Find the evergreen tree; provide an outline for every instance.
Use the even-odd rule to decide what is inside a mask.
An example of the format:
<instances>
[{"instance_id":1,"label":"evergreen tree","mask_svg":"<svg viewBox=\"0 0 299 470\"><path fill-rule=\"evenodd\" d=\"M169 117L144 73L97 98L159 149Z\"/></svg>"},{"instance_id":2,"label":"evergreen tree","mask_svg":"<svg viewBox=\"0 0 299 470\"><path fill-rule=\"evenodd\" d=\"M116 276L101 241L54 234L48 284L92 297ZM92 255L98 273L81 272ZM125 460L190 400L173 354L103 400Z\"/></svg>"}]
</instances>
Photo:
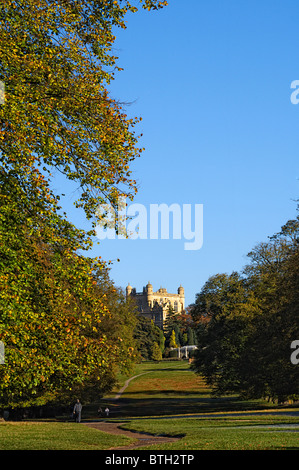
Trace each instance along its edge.
<instances>
[{"instance_id":1,"label":"evergreen tree","mask_svg":"<svg viewBox=\"0 0 299 470\"><path fill-rule=\"evenodd\" d=\"M190 327L188 327L187 332L187 342L186 344L190 345L194 345L196 344L194 332L192 328Z\"/></svg>"},{"instance_id":2,"label":"evergreen tree","mask_svg":"<svg viewBox=\"0 0 299 470\"><path fill-rule=\"evenodd\" d=\"M151 359L152 349L154 343L157 343L162 353L164 351L164 347L165 339L163 333L158 326L153 323L153 321L148 319L142 315L138 315L137 320L137 324L134 331L134 338L136 342L138 351L141 356L145 359Z\"/></svg>"}]
</instances>

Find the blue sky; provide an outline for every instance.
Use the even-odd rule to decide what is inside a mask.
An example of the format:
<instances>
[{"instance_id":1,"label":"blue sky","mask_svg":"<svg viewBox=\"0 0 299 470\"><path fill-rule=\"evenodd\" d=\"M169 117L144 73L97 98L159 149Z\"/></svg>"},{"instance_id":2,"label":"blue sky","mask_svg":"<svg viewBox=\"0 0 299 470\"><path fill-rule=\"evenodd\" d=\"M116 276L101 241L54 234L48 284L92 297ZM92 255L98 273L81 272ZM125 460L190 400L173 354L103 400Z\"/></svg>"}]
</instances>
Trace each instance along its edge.
<instances>
[{"instance_id":1,"label":"blue sky","mask_svg":"<svg viewBox=\"0 0 299 470\"><path fill-rule=\"evenodd\" d=\"M158 12L141 12L127 16L127 30L118 32L114 53L119 56L118 65L125 70L118 74L110 89L113 98L132 103L127 109L129 115L143 117L137 131L144 133L140 143L146 150L132 166L133 173L140 186L135 201L148 207L152 204L204 204L203 247L197 251L185 251L183 240L103 240L93 250L93 254L102 256L105 260L121 260L112 264L111 276L117 285L125 288L128 282L139 291L150 280L155 290L162 286L175 293L181 283L185 288L186 304L192 303L208 277L216 273L238 271L247 263L246 254L257 244L278 231L287 220L296 216L296 202L299 194L299 106L291 103L291 82L299 79L299 37L298 26L299 4L294 0L251 0L247 2L238 0L170 0L168 7ZM77 225L84 226L83 214L72 209L74 196L70 194L65 200L65 207Z\"/></svg>"}]
</instances>

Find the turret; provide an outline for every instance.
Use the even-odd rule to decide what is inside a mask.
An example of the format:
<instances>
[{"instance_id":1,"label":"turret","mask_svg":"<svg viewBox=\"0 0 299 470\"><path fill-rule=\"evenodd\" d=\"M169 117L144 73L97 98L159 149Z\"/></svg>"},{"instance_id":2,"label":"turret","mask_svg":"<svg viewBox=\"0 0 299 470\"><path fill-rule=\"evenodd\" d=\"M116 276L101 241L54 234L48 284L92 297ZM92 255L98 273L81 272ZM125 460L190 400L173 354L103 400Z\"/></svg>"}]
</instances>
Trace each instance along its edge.
<instances>
[{"instance_id":1,"label":"turret","mask_svg":"<svg viewBox=\"0 0 299 470\"><path fill-rule=\"evenodd\" d=\"M132 291L132 285L131 287L129 283L128 286L126 288L126 296L129 297Z\"/></svg>"},{"instance_id":2,"label":"turret","mask_svg":"<svg viewBox=\"0 0 299 470\"><path fill-rule=\"evenodd\" d=\"M184 289L180 284L180 287L178 289L178 293L180 297L181 309L181 311L185 309L185 298Z\"/></svg>"},{"instance_id":3,"label":"turret","mask_svg":"<svg viewBox=\"0 0 299 470\"><path fill-rule=\"evenodd\" d=\"M178 289L178 294L183 297L184 297L184 289L180 284L180 287Z\"/></svg>"},{"instance_id":4,"label":"turret","mask_svg":"<svg viewBox=\"0 0 299 470\"><path fill-rule=\"evenodd\" d=\"M152 294L153 292L153 287L149 281L148 282L148 283L146 287L146 291L148 294Z\"/></svg>"}]
</instances>

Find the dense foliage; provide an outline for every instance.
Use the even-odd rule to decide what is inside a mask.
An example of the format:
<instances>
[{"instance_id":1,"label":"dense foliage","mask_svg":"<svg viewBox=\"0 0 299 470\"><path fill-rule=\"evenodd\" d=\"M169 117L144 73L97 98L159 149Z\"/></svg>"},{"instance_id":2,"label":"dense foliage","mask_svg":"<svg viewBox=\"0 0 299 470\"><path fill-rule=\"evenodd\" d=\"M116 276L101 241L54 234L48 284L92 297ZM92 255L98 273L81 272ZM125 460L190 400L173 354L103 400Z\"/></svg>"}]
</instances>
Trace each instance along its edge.
<instances>
[{"instance_id":1,"label":"dense foliage","mask_svg":"<svg viewBox=\"0 0 299 470\"><path fill-rule=\"evenodd\" d=\"M111 387L118 367L129 367L136 353L133 335L136 315L121 292L110 280L106 265L100 258L91 258L85 254L92 245L93 230L84 233L69 222L60 205L61 194L54 192L56 171L78 186L76 206L82 208L93 229L98 221L97 206L106 201L117 208L118 199L124 195L132 199L136 191L135 181L131 178L130 162L141 154L134 128L139 119L129 119L121 105L110 97L107 87L117 70L116 57L111 53L117 27L125 28L125 14L137 11L137 7L126 0L9 0L0 4L0 81L5 84L5 101L0 107L0 337L5 346L5 364L0 365L0 406L26 406L67 400L74 393L89 397L100 394ZM144 0L136 3L149 10L161 8L166 2Z\"/></svg>"},{"instance_id":2,"label":"dense foliage","mask_svg":"<svg viewBox=\"0 0 299 470\"><path fill-rule=\"evenodd\" d=\"M152 320L150 320L142 315L137 315L137 321L136 326L134 332L134 336L139 357L139 360L143 359L150 360L159 355L158 348L161 352L161 355L164 351L164 346L165 340L163 332Z\"/></svg>"},{"instance_id":3,"label":"dense foliage","mask_svg":"<svg viewBox=\"0 0 299 470\"><path fill-rule=\"evenodd\" d=\"M280 402L299 397L299 366L291 361L291 344L299 338L299 217L284 224L279 233L271 237L267 243L261 243L248 254L249 262L241 273L223 274L216 274L208 280L197 297L192 309L192 316L197 325L197 334L199 346L194 365L195 370L205 376L209 384L213 385L215 394L238 393L242 396L258 398L265 397Z\"/></svg>"},{"instance_id":4,"label":"dense foliage","mask_svg":"<svg viewBox=\"0 0 299 470\"><path fill-rule=\"evenodd\" d=\"M165 342L166 348L174 348L181 347L189 345L196 345L197 340L194 328L193 320L190 313L188 308L183 312L178 314L170 307L166 318L165 325Z\"/></svg>"},{"instance_id":5,"label":"dense foliage","mask_svg":"<svg viewBox=\"0 0 299 470\"><path fill-rule=\"evenodd\" d=\"M82 248L82 233L57 214L51 214L51 223L44 223L40 213L46 213L48 209L41 198L38 211L33 200L29 199L28 194L15 182L11 188L13 176L2 180L0 203L1 210L0 225L1 274L0 319L0 337L5 345L5 364L0 367L1 378L0 387L2 404L13 406L46 403L50 401L64 400L76 391L84 396L84 387L92 382L95 394L103 393L113 382L116 367L128 366L134 354L134 343L131 332L135 325L135 315L122 294L109 279L106 266L100 260L79 254L78 248Z\"/></svg>"}]
</instances>

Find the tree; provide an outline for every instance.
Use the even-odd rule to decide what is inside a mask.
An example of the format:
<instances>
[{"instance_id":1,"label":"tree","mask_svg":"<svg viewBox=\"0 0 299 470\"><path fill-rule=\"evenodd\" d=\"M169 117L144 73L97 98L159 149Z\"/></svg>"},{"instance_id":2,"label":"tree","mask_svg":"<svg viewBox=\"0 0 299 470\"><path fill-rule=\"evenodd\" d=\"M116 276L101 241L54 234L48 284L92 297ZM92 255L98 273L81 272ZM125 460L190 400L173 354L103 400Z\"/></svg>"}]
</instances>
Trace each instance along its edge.
<instances>
[{"instance_id":1,"label":"tree","mask_svg":"<svg viewBox=\"0 0 299 470\"><path fill-rule=\"evenodd\" d=\"M137 315L137 323L134 332L134 336L136 343L136 347L142 358L147 359L151 359L153 345L155 342L163 353L165 340L162 330L150 320L142 315Z\"/></svg>"},{"instance_id":2,"label":"tree","mask_svg":"<svg viewBox=\"0 0 299 470\"><path fill-rule=\"evenodd\" d=\"M271 237L269 243L259 244L249 255L250 263L245 270L251 282L262 309L262 315L258 316L253 326L252 339L248 349L252 370L259 363L258 383L247 374L246 379L252 395L261 394L279 402L299 395L298 385L299 381L299 370L294 367L290 360L290 345L295 338L299 337L298 316L299 310L298 293L298 260L299 218L288 221L282 228L280 232Z\"/></svg>"},{"instance_id":3,"label":"tree","mask_svg":"<svg viewBox=\"0 0 299 470\"><path fill-rule=\"evenodd\" d=\"M135 316L109 278L106 265L101 259L84 256L92 245L93 230L86 232L69 223L60 205L61 194L56 194L53 187L57 170L78 187L76 207L82 207L93 228L102 216L96 211L100 203L108 202L116 208L122 194L132 199L136 191L136 182L131 178L130 163L142 153L134 130L139 118L128 118L121 104L110 98L108 86L118 68L112 52L115 28L125 28L125 15L138 9L128 1L68 0L10 0L0 4L0 80L5 83L5 103L0 106L0 269L1 286L0 307L0 340L4 342L6 363L0 370L0 400L2 406L24 406L66 399L74 390L89 394L110 389L115 378L116 368L129 366L135 355L132 334ZM144 0L141 5L148 10L161 8L167 2Z\"/></svg>"},{"instance_id":4,"label":"tree","mask_svg":"<svg viewBox=\"0 0 299 470\"><path fill-rule=\"evenodd\" d=\"M174 330L173 330L170 337L169 343L169 347L172 348L178 348L178 346L176 342L176 335Z\"/></svg>"},{"instance_id":5,"label":"tree","mask_svg":"<svg viewBox=\"0 0 299 470\"><path fill-rule=\"evenodd\" d=\"M187 343L185 344L190 345L195 345L196 343L194 332L194 330L190 327L188 327L187 331L186 335L187 333Z\"/></svg>"},{"instance_id":6,"label":"tree","mask_svg":"<svg viewBox=\"0 0 299 470\"><path fill-rule=\"evenodd\" d=\"M159 339L158 344L162 354L164 353L165 349L165 337L163 332L164 331L159 328L158 335L159 333Z\"/></svg>"},{"instance_id":7,"label":"tree","mask_svg":"<svg viewBox=\"0 0 299 470\"><path fill-rule=\"evenodd\" d=\"M166 318L165 325L165 336L167 347L170 347L169 343L171 334L174 329L176 337L176 344L181 346L188 345L194 345L194 336L193 332L194 326L192 317L189 311L181 313L176 313L170 305Z\"/></svg>"},{"instance_id":8,"label":"tree","mask_svg":"<svg viewBox=\"0 0 299 470\"><path fill-rule=\"evenodd\" d=\"M177 314L174 310L172 306L170 305L167 313L164 325L164 328L166 333L166 337L169 337L174 327L177 323Z\"/></svg>"},{"instance_id":9,"label":"tree","mask_svg":"<svg viewBox=\"0 0 299 470\"><path fill-rule=\"evenodd\" d=\"M179 346L180 348L181 344L180 336L181 338L180 329L178 325L179 324L174 324L173 330L175 333L175 342L177 345L178 348Z\"/></svg>"},{"instance_id":10,"label":"tree","mask_svg":"<svg viewBox=\"0 0 299 470\"><path fill-rule=\"evenodd\" d=\"M236 272L230 275L222 274L214 276L207 281L197 298L193 310L193 315L197 325L197 337L200 347L195 356L194 368L205 376L208 383L214 387L214 393L223 394L239 391L240 377L240 363L242 355L246 350L246 342L248 335L247 327L250 318L255 310L254 301L247 291L246 281Z\"/></svg>"},{"instance_id":11,"label":"tree","mask_svg":"<svg viewBox=\"0 0 299 470\"><path fill-rule=\"evenodd\" d=\"M5 104L0 107L0 151L1 163L6 172L13 170L17 172L19 179L35 185L37 189L44 191L45 182L50 183L53 178L53 169L62 173L68 179L76 183L78 188L77 207L83 207L87 217L97 220L101 215L96 211L100 203L108 202L116 208L121 195L132 198L136 191L136 183L131 177L130 162L140 155L142 149L137 146L138 139L133 128L139 122L138 118L128 118L121 105L111 98L107 89L116 71L121 70L116 64L117 58L111 53L115 37L113 31L117 28L125 28L125 15L129 12L136 12L137 8L127 0L106 1L90 0L11 0L0 4L0 80L5 83ZM143 0L142 7L149 10L163 7L167 2L156 0Z\"/></svg>"},{"instance_id":12,"label":"tree","mask_svg":"<svg viewBox=\"0 0 299 470\"><path fill-rule=\"evenodd\" d=\"M248 255L250 261L241 274L235 273L231 275L221 274L211 277L201 290L192 309L192 314L197 326L197 334L199 349L196 353L194 367L197 372L202 373L213 387L215 393L220 394L236 392L244 397L257 398L266 397L279 402L299 396L299 370L290 362L290 344L299 335L298 322L298 265L298 238L299 229L298 219L287 222L279 233L271 237L269 242L257 245Z\"/></svg>"},{"instance_id":13,"label":"tree","mask_svg":"<svg viewBox=\"0 0 299 470\"><path fill-rule=\"evenodd\" d=\"M158 344L157 342L154 342L152 346L151 359L158 362L158 361L162 360L162 353L161 349Z\"/></svg>"},{"instance_id":14,"label":"tree","mask_svg":"<svg viewBox=\"0 0 299 470\"><path fill-rule=\"evenodd\" d=\"M92 384L94 393L100 396L114 384L116 371L129 366L134 357L134 342L132 336L135 318L133 309L127 308L124 297L115 287L109 278L106 266L99 260L80 255L76 249L82 245L82 233L58 215L51 213L51 224L44 225L40 215L48 211L48 205L31 192L31 198L16 185L12 185L12 176L2 180L0 203L0 263L1 269L0 324L0 339L5 343L5 364L0 367L0 402L2 406L15 406L41 405L49 402L65 401L79 389L82 396L86 395L87 388ZM35 207L35 211L30 211L30 207ZM11 192L11 187L18 190Z\"/></svg>"}]
</instances>

